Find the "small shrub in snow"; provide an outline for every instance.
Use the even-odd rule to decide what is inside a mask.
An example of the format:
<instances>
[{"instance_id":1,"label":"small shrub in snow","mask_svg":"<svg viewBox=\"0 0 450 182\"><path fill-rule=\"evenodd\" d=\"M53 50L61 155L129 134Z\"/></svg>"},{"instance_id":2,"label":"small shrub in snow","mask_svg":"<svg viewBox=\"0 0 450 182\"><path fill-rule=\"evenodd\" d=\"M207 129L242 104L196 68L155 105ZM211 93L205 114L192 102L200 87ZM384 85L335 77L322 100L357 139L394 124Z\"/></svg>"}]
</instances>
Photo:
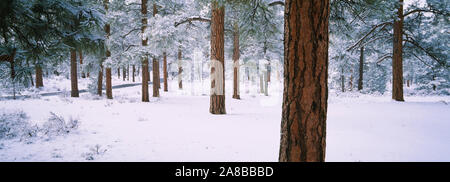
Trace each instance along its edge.
<instances>
[{"instance_id":1,"label":"small shrub in snow","mask_svg":"<svg viewBox=\"0 0 450 182\"><path fill-rule=\"evenodd\" d=\"M48 120L42 127L43 134L47 136L63 135L68 133L78 128L79 122L77 119L73 119L72 117L66 122L64 118L52 112L50 112L50 116Z\"/></svg>"},{"instance_id":2,"label":"small shrub in snow","mask_svg":"<svg viewBox=\"0 0 450 182\"><path fill-rule=\"evenodd\" d=\"M86 160L94 160L100 156L104 155L106 153L107 149L102 148L102 146L98 144L96 144L96 145L89 148L89 152L83 153L82 156Z\"/></svg>"},{"instance_id":3,"label":"small shrub in snow","mask_svg":"<svg viewBox=\"0 0 450 182\"><path fill-rule=\"evenodd\" d=\"M16 112L9 113L5 113L1 114L0 119L0 139L8 139L25 136L27 135L31 136L35 136L36 130L35 132L35 127L33 127L29 124L28 120L28 116L22 111L14 111Z\"/></svg>"},{"instance_id":4,"label":"small shrub in snow","mask_svg":"<svg viewBox=\"0 0 450 182\"><path fill-rule=\"evenodd\" d=\"M17 111L9 113L4 113L0 115L0 140L18 138L22 141L26 141L26 143L33 143L30 139L38 137L49 139L54 136L64 135L73 131L77 129L79 125L79 120L71 118L67 121L62 117L52 112L47 122L40 126L33 124L29 121L29 117L22 111Z\"/></svg>"}]
</instances>

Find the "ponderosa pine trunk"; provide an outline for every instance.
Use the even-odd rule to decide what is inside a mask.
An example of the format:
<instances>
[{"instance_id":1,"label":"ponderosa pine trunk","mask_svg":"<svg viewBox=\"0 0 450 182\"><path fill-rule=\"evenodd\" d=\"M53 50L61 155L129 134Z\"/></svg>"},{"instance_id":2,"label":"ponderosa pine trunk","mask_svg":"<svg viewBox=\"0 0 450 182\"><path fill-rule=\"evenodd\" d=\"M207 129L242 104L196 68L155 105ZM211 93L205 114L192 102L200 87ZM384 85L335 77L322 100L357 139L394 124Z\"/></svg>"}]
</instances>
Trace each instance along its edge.
<instances>
[{"instance_id":1,"label":"ponderosa pine trunk","mask_svg":"<svg viewBox=\"0 0 450 182\"><path fill-rule=\"evenodd\" d=\"M153 58L153 97L159 97L159 90L158 79L159 81L158 68L157 61L159 61L155 58Z\"/></svg>"},{"instance_id":2,"label":"ponderosa pine trunk","mask_svg":"<svg viewBox=\"0 0 450 182\"><path fill-rule=\"evenodd\" d=\"M182 55L181 48L179 48L178 51L178 85L180 90L183 89L182 78L183 71L182 64Z\"/></svg>"},{"instance_id":3,"label":"ponderosa pine trunk","mask_svg":"<svg viewBox=\"0 0 450 182\"><path fill-rule=\"evenodd\" d=\"M166 52L163 52L163 76L164 88L164 92L168 92L168 85L167 80L168 76L167 67L167 56Z\"/></svg>"},{"instance_id":4,"label":"ponderosa pine trunk","mask_svg":"<svg viewBox=\"0 0 450 182\"><path fill-rule=\"evenodd\" d=\"M77 58L76 53L77 53L76 49L71 48L73 49L70 50L71 58L71 97L79 97L78 83L77 74Z\"/></svg>"},{"instance_id":5,"label":"ponderosa pine trunk","mask_svg":"<svg viewBox=\"0 0 450 182\"><path fill-rule=\"evenodd\" d=\"M239 75L240 68L239 61L240 57L239 36L240 36L239 27L237 23L235 23L233 29L234 27L233 36L233 57L232 55L233 61L233 94L232 98L236 99L240 99L239 86L240 86L239 79L240 73Z\"/></svg>"},{"instance_id":6,"label":"ponderosa pine trunk","mask_svg":"<svg viewBox=\"0 0 450 182\"><path fill-rule=\"evenodd\" d=\"M397 101L404 101L403 92L403 61L402 56L403 50L402 46L403 38L402 40L403 34L403 21L404 17L403 12L403 0L399 0L399 5L397 12L397 16L398 16L394 21L394 30L393 57L393 61L392 66L393 66L392 70L393 74L392 91L392 99L396 100Z\"/></svg>"},{"instance_id":7,"label":"ponderosa pine trunk","mask_svg":"<svg viewBox=\"0 0 450 182\"><path fill-rule=\"evenodd\" d=\"M225 10L223 5L219 6L218 2L214 0L211 4L212 15L211 20L211 83L210 108L210 113L215 114L226 114L225 103L225 94L224 65L224 20Z\"/></svg>"},{"instance_id":8,"label":"ponderosa pine trunk","mask_svg":"<svg viewBox=\"0 0 450 182\"><path fill-rule=\"evenodd\" d=\"M35 83L36 88L44 87L43 86L43 74L41 66L37 63L36 64L35 68L36 76L36 85Z\"/></svg>"},{"instance_id":9,"label":"ponderosa pine trunk","mask_svg":"<svg viewBox=\"0 0 450 182\"><path fill-rule=\"evenodd\" d=\"M107 67L106 70L106 91L107 99L113 99L112 90L111 72L111 68L109 67Z\"/></svg>"},{"instance_id":10,"label":"ponderosa pine trunk","mask_svg":"<svg viewBox=\"0 0 450 182\"><path fill-rule=\"evenodd\" d=\"M364 68L363 70L364 66L364 47L361 47L360 49L360 53L359 68L359 72L358 89L359 91L363 89L363 76Z\"/></svg>"},{"instance_id":11,"label":"ponderosa pine trunk","mask_svg":"<svg viewBox=\"0 0 450 182\"><path fill-rule=\"evenodd\" d=\"M328 43L329 39L328 32L329 6L329 0L313 0L307 1L285 0L285 19L284 40L284 83L281 130L281 139L279 157L279 161L283 162L292 161L325 161L326 127L327 105L328 90L327 86L328 72Z\"/></svg>"},{"instance_id":12,"label":"ponderosa pine trunk","mask_svg":"<svg viewBox=\"0 0 450 182\"><path fill-rule=\"evenodd\" d=\"M149 102L148 79L149 81L148 64L148 57L149 56L145 55L142 62L142 101L145 102ZM142 22L141 33L144 34L147 27L147 0L141 0L141 6ZM146 47L148 42L148 37L142 37L142 46Z\"/></svg>"}]
</instances>

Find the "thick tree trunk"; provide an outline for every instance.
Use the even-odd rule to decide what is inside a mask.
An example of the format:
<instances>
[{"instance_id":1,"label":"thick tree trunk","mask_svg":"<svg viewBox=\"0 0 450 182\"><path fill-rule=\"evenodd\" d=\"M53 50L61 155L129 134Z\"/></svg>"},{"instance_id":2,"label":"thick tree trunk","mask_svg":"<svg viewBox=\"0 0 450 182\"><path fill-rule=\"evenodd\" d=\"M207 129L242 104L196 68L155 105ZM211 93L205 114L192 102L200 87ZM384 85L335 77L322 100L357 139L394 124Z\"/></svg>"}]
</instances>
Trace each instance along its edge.
<instances>
[{"instance_id":1,"label":"thick tree trunk","mask_svg":"<svg viewBox=\"0 0 450 182\"><path fill-rule=\"evenodd\" d=\"M37 63L35 67L36 77L36 88L44 87L43 86L43 75L41 66L38 64Z\"/></svg>"},{"instance_id":2,"label":"thick tree trunk","mask_svg":"<svg viewBox=\"0 0 450 182\"><path fill-rule=\"evenodd\" d=\"M163 52L163 76L164 88L164 92L167 92L168 90L168 86L167 79L168 81L167 77L168 79L167 64L167 56L166 52Z\"/></svg>"},{"instance_id":3,"label":"thick tree trunk","mask_svg":"<svg viewBox=\"0 0 450 182\"><path fill-rule=\"evenodd\" d=\"M240 73L239 74L240 68L239 61L240 57L239 36L240 36L239 27L237 23L235 23L233 29L234 27L233 36L233 74L233 94L232 98L236 99L240 99L239 87L240 87L239 79Z\"/></svg>"},{"instance_id":4,"label":"thick tree trunk","mask_svg":"<svg viewBox=\"0 0 450 182\"><path fill-rule=\"evenodd\" d=\"M363 88L363 76L364 68L363 70L364 66L364 47L362 47L360 48L360 52L359 69L359 75L358 86L358 90L362 90Z\"/></svg>"},{"instance_id":5,"label":"thick tree trunk","mask_svg":"<svg viewBox=\"0 0 450 182\"><path fill-rule=\"evenodd\" d=\"M29 71L28 75L30 79L31 85L32 86L34 87L35 85L33 79L32 73L30 72ZM28 58L27 60L26 58L26 63L27 67L30 67L29 62Z\"/></svg>"},{"instance_id":6,"label":"thick tree trunk","mask_svg":"<svg viewBox=\"0 0 450 182\"><path fill-rule=\"evenodd\" d=\"M226 114L225 103L225 94L224 63L224 18L225 10L223 5L219 6L217 1L213 1L211 5L212 14L211 21L211 69L211 84L210 107L210 113L215 114Z\"/></svg>"},{"instance_id":7,"label":"thick tree trunk","mask_svg":"<svg viewBox=\"0 0 450 182\"><path fill-rule=\"evenodd\" d=\"M135 65L132 65L132 82L135 82L135 77L136 69Z\"/></svg>"},{"instance_id":8,"label":"thick tree trunk","mask_svg":"<svg viewBox=\"0 0 450 182\"><path fill-rule=\"evenodd\" d=\"M145 102L149 102L148 80L149 79L148 66L148 56L146 56L143 58L142 65L142 101ZM141 0L141 4L142 22L141 33L144 34L147 27L147 0ZM147 46L148 38L149 37L142 37L142 46Z\"/></svg>"},{"instance_id":9,"label":"thick tree trunk","mask_svg":"<svg viewBox=\"0 0 450 182\"><path fill-rule=\"evenodd\" d=\"M113 99L112 92L112 81L111 77L112 77L111 73L111 69L112 68L108 67L106 69L106 91L107 99Z\"/></svg>"},{"instance_id":10,"label":"thick tree trunk","mask_svg":"<svg viewBox=\"0 0 450 182\"><path fill-rule=\"evenodd\" d=\"M179 48L178 53L178 84L180 91L183 87L182 82L182 77L183 71L182 64L181 60L182 62L182 55L181 48Z\"/></svg>"},{"instance_id":11,"label":"thick tree trunk","mask_svg":"<svg viewBox=\"0 0 450 182\"><path fill-rule=\"evenodd\" d=\"M325 161L326 123L328 90L327 86L328 72L328 40L329 0L313 0L307 1L285 0L285 7L284 51L284 90L282 111L281 138L279 161L283 162L290 161Z\"/></svg>"},{"instance_id":12,"label":"thick tree trunk","mask_svg":"<svg viewBox=\"0 0 450 182\"><path fill-rule=\"evenodd\" d=\"M77 59L76 53L76 49L72 49L70 50L71 58L71 97L79 97L78 83L77 74L77 62L76 57Z\"/></svg>"},{"instance_id":13,"label":"thick tree trunk","mask_svg":"<svg viewBox=\"0 0 450 182\"><path fill-rule=\"evenodd\" d=\"M397 13L397 17L398 16L394 22L394 28L393 59L392 68L393 72L392 93L392 99L396 100L397 101L404 101L403 92L403 65L402 54L403 50L402 46L403 38L402 40L403 32L403 18L404 20L403 11L403 0L399 0L399 5Z\"/></svg>"},{"instance_id":14,"label":"thick tree trunk","mask_svg":"<svg viewBox=\"0 0 450 182\"><path fill-rule=\"evenodd\" d=\"M260 81L260 93L263 94L264 92L264 73L260 73L259 75Z\"/></svg>"},{"instance_id":15,"label":"thick tree trunk","mask_svg":"<svg viewBox=\"0 0 450 182\"><path fill-rule=\"evenodd\" d=\"M159 81L158 68L159 68L157 62L159 61L155 58L153 58L153 97L159 97L159 90L158 86L159 88L158 79Z\"/></svg>"}]
</instances>

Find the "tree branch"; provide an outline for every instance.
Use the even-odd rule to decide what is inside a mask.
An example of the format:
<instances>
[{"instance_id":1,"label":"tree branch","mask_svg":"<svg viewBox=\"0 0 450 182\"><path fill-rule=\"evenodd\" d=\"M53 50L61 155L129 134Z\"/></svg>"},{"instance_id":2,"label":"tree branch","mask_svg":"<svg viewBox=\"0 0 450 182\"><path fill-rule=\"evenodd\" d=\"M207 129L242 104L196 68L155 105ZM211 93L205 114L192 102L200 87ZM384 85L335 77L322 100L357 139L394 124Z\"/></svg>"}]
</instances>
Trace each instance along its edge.
<instances>
[{"instance_id":1,"label":"tree branch","mask_svg":"<svg viewBox=\"0 0 450 182\"><path fill-rule=\"evenodd\" d=\"M274 1L276 2L269 3L268 6L274 6L278 5L283 6L285 5L283 1Z\"/></svg>"},{"instance_id":2,"label":"tree branch","mask_svg":"<svg viewBox=\"0 0 450 182\"><path fill-rule=\"evenodd\" d=\"M390 25L393 23L389 22L386 22L379 24L375 26L365 35L358 41L353 45L345 50L348 51L349 51L353 49L363 42L365 39L377 29L380 27L383 27L380 29L382 29L388 25Z\"/></svg>"},{"instance_id":3,"label":"tree branch","mask_svg":"<svg viewBox=\"0 0 450 182\"><path fill-rule=\"evenodd\" d=\"M211 21L212 20L205 18L203 18L199 16L200 17L191 17L186 19L179 22L175 22L174 25L176 27L182 24L187 23L192 23L192 21L208 22L209 24Z\"/></svg>"}]
</instances>

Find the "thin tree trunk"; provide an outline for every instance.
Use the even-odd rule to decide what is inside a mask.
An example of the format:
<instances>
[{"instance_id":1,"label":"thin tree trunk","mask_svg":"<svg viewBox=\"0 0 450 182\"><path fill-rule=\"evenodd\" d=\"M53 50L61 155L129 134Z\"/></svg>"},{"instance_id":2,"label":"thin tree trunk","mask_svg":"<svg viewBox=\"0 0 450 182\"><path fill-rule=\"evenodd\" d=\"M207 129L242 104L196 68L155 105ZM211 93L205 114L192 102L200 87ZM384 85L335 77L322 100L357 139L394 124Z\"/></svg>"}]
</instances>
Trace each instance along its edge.
<instances>
[{"instance_id":1,"label":"thin tree trunk","mask_svg":"<svg viewBox=\"0 0 450 182\"><path fill-rule=\"evenodd\" d=\"M353 89L353 71L354 70L350 69L350 73L349 86L349 91L352 91Z\"/></svg>"},{"instance_id":2,"label":"thin tree trunk","mask_svg":"<svg viewBox=\"0 0 450 182\"><path fill-rule=\"evenodd\" d=\"M359 91L363 89L363 76L364 68L363 70L364 66L364 47L361 47L360 49L360 53L359 68L359 72L358 89Z\"/></svg>"},{"instance_id":3,"label":"thin tree trunk","mask_svg":"<svg viewBox=\"0 0 450 182\"><path fill-rule=\"evenodd\" d=\"M211 83L210 108L210 113L215 114L226 114L225 103L225 85L224 74L225 76L224 67L224 20L225 10L222 4L219 8L218 2L214 0L211 4L212 8L211 27Z\"/></svg>"},{"instance_id":4,"label":"thin tree trunk","mask_svg":"<svg viewBox=\"0 0 450 182\"><path fill-rule=\"evenodd\" d=\"M281 139L279 157L280 162L295 161L325 161L326 131L327 102L328 94L327 82L328 76L328 40L329 0L312 0L308 1L286 0L285 5L284 53L284 90L282 110Z\"/></svg>"},{"instance_id":5,"label":"thin tree trunk","mask_svg":"<svg viewBox=\"0 0 450 182\"><path fill-rule=\"evenodd\" d=\"M148 66L148 56L146 56L143 58L142 65L142 101L145 102L149 102L148 80L149 79ZM141 0L141 4L142 22L141 33L144 34L147 27L147 0ZM148 37L142 37L142 46L147 47Z\"/></svg>"},{"instance_id":6,"label":"thin tree trunk","mask_svg":"<svg viewBox=\"0 0 450 182\"><path fill-rule=\"evenodd\" d=\"M44 86L43 83L43 75L41 66L38 64L35 65L36 79L36 88L39 88Z\"/></svg>"},{"instance_id":7,"label":"thin tree trunk","mask_svg":"<svg viewBox=\"0 0 450 182\"><path fill-rule=\"evenodd\" d=\"M233 72L234 70L233 79L233 94L232 98L236 99L240 99L239 86L239 74L240 68L239 61L240 57L239 36L240 36L239 27L236 21L234 25L233 38Z\"/></svg>"},{"instance_id":8,"label":"thin tree trunk","mask_svg":"<svg viewBox=\"0 0 450 182\"><path fill-rule=\"evenodd\" d=\"M82 69L83 61L82 51L80 48L79 53L79 60L80 58L79 63L80 61L81 76L82 78L86 78L86 75L83 68Z\"/></svg>"},{"instance_id":9,"label":"thin tree trunk","mask_svg":"<svg viewBox=\"0 0 450 182\"><path fill-rule=\"evenodd\" d=\"M269 75L268 77L269 72L267 70L264 74L264 95L267 96L268 96L268 79Z\"/></svg>"},{"instance_id":10,"label":"thin tree trunk","mask_svg":"<svg viewBox=\"0 0 450 182\"><path fill-rule=\"evenodd\" d=\"M76 49L72 49L70 50L71 56L71 97L79 97L78 82L77 76L77 72Z\"/></svg>"},{"instance_id":11,"label":"thin tree trunk","mask_svg":"<svg viewBox=\"0 0 450 182\"><path fill-rule=\"evenodd\" d=\"M403 32L403 18L404 20L403 11L403 0L399 0L399 5L398 9L397 14L398 17L394 20L394 28L393 59L392 68L393 72L392 93L392 99L396 100L397 101L404 101L403 92L403 65L402 54L403 50L402 46L403 38L402 40Z\"/></svg>"},{"instance_id":12,"label":"thin tree trunk","mask_svg":"<svg viewBox=\"0 0 450 182\"><path fill-rule=\"evenodd\" d=\"M120 65L117 69L118 77L119 80L120 78Z\"/></svg>"},{"instance_id":13,"label":"thin tree trunk","mask_svg":"<svg viewBox=\"0 0 450 182\"><path fill-rule=\"evenodd\" d=\"M134 63L132 66L132 82L135 82L135 75L136 69Z\"/></svg>"},{"instance_id":14,"label":"thin tree trunk","mask_svg":"<svg viewBox=\"0 0 450 182\"><path fill-rule=\"evenodd\" d=\"M127 80L126 79L126 70L125 66L122 67L123 75L122 73L123 81Z\"/></svg>"},{"instance_id":15,"label":"thin tree trunk","mask_svg":"<svg viewBox=\"0 0 450 182\"><path fill-rule=\"evenodd\" d=\"M164 88L164 92L167 92L168 90L168 82L167 84L168 79L166 78L168 78L167 65L167 56L166 52L163 52L163 74Z\"/></svg>"},{"instance_id":16,"label":"thin tree trunk","mask_svg":"<svg viewBox=\"0 0 450 182\"><path fill-rule=\"evenodd\" d=\"M344 92L345 92L345 81L344 70L345 69L341 68L341 91Z\"/></svg>"},{"instance_id":17,"label":"thin tree trunk","mask_svg":"<svg viewBox=\"0 0 450 182\"><path fill-rule=\"evenodd\" d=\"M127 81L131 80L130 79L130 66L131 65L127 64Z\"/></svg>"},{"instance_id":18,"label":"thin tree trunk","mask_svg":"<svg viewBox=\"0 0 450 182\"><path fill-rule=\"evenodd\" d=\"M182 77L183 71L182 64L181 60L182 62L182 55L181 48L179 48L178 51L178 85L180 90L183 89L182 81Z\"/></svg>"},{"instance_id":19,"label":"thin tree trunk","mask_svg":"<svg viewBox=\"0 0 450 182\"><path fill-rule=\"evenodd\" d=\"M32 86L34 87L35 85L34 84L33 77L31 72L29 72L28 75L30 79L31 85ZM26 63L27 67L30 67L29 62L28 58L27 60L26 58Z\"/></svg>"},{"instance_id":20,"label":"thin tree trunk","mask_svg":"<svg viewBox=\"0 0 450 182\"><path fill-rule=\"evenodd\" d=\"M267 71L267 82L270 82L271 80L271 62L272 61L268 60Z\"/></svg>"}]
</instances>

